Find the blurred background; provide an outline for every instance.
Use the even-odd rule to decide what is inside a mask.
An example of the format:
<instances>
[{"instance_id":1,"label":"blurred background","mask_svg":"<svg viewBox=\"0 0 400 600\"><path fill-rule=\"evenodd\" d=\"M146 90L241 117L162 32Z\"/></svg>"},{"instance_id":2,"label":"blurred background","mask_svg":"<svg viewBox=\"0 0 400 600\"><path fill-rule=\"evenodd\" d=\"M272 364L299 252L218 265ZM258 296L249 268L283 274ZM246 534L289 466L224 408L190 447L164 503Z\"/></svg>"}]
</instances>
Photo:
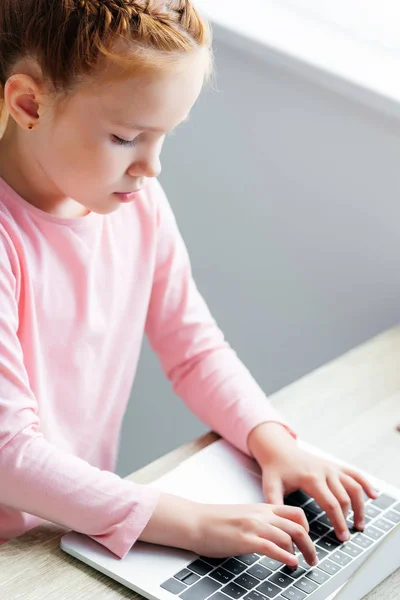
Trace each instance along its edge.
<instances>
[{"instance_id":1,"label":"blurred background","mask_svg":"<svg viewBox=\"0 0 400 600\"><path fill-rule=\"evenodd\" d=\"M399 56L400 38L394 34L394 18L399 22L400 10L393 1L347 0L328 1L316 0L253 0L251 8L236 0L198 0L199 8L213 20L216 76L195 107L190 121L166 142L161 179L191 256L195 279L225 336L268 395L397 323L400 315L399 247L400 243L400 67ZM124 424L117 472L124 476L209 429L197 420L173 393L146 341Z\"/></svg>"}]
</instances>

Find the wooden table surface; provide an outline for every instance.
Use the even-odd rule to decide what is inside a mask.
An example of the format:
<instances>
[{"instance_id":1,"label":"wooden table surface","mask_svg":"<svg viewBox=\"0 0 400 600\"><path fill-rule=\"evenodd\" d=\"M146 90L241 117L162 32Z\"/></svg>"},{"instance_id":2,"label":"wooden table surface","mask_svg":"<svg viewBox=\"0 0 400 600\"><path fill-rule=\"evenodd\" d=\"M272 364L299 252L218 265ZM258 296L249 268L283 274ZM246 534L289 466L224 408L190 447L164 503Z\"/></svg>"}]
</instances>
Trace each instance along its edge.
<instances>
[{"instance_id":1,"label":"wooden table surface","mask_svg":"<svg viewBox=\"0 0 400 600\"><path fill-rule=\"evenodd\" d=\"M400 326L380 335L278 392L270 398L288 419L301 438L352 463L376 476L400 487L400 433L395 431L396 424L400 422ZM115 600L123 598L138 598L137 594L61 551L59 547L61 536L68 530L48 523L0 547L0 600ZM219 438L211 433L170 453L127 478L143 484L160 476L200 449ZM368 600L395 600L400 598L400 569L367 596Z\"/></svg>"}]
</instances>

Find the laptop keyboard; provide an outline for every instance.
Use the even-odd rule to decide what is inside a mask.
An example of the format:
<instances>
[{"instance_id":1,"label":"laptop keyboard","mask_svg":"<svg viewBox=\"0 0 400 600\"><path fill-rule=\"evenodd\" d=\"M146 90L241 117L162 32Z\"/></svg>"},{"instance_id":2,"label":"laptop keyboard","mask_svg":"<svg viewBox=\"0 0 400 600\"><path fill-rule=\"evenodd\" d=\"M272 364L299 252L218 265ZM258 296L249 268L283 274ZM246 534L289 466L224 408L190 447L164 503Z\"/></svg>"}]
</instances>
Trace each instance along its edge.
<instances>
[{"instance_id":1,"label":"laptop keyboard","mask_svg":"<svg viewBox=\"0 0 400 600\"><path fill-rule=\"evenodd\" d=\"M319 561L318 567L310 567L296 548L299 565L295 571L277 561L258 554L249 554L227 558L210 558L201 556L162 584L161 588L184 600L227 600L231 599L262 600L273 598L277 600L302 600L312 597L313 593L389 532L400 520L400 502L384 493L374 500L368 500L365 505L365 518L366 526L363 533L354 530L353 513L350 513L347 519L351 535L350 541L343 543L337 539L328 517L314 499L299 490L285 497L285 504L302 507L310 524L310 536L315 545Z\"/></svg>"}]
</instances>

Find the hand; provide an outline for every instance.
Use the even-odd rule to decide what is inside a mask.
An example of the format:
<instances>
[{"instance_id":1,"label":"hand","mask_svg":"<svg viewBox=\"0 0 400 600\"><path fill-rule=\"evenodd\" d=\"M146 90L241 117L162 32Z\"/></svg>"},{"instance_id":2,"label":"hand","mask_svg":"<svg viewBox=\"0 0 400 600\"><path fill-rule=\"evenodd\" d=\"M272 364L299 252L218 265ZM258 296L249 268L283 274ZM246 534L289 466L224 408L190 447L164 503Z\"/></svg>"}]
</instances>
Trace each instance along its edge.
<instances>
[{"instance_id":1,"label":"hand","mask_svg":"<svg viewBox=\"0 0 400 600\"><path fill-rule=\"evenodd\" d=\"M203 556L222 558L252 553L260 553L294 568L298 567L298 560L294 552L293 543L298 547L307 562L314 567L317 562L316 550L308 534L309 527L303 511L299 508L287 506L275 506L262 503L246 505L226 505L202 504L169 494L161 493L159 501L147 525L139 537L141 541L189 550Z\"/></svg>"},{"instance_id":2,"label":"hand","mask_svg":"<svg viewBox=\"0 0 400 600\"><path fill-rule=\"evenodd\" d=\"M200 505L199 535L193 549L197 554L210 557L229 557L243 554L256 553L267 556L295 568L299 565L294 553L293 542L298 547L305 559L311 566L315 566L318 562L315 548L308 534L309 526L303 511L297 507L281 506L260 503L247 505Z\"/></svg>"},{"instance_id":3,"label":"hand","mask_svg":"<svg viewBox=\"0 0 400 600\"><path fill-rule=\"evenodd\" d=\"M296 441L282 425L272 422L262 424L251 432L248 441L249 450L256 459L262 469L263 487L266 501L273 504L283 504L284 495L296 490L301 489L314 498L327 514L331 521L337 537L342 541L347 541L350 536L345 518L351 507L353 507L355 528L363 530L365 526L363 490L370 498L376 498L377 494L370 483L361 475L351 468L342 467L331 461L319 457L301 449Z\"/></svg>"}]
</instances>

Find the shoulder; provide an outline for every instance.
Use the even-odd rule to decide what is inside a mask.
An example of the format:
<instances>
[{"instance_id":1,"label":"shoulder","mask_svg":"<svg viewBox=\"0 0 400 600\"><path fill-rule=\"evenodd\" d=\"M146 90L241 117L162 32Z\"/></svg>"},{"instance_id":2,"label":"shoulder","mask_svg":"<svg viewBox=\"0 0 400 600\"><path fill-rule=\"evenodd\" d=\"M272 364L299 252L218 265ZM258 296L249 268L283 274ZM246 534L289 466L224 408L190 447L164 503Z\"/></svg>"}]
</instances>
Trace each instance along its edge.
<instances>
[{"instance_id":1,"label":"shoulder","mask_svg":"<svg viewBox=\"0 0 400 600\"><path fill-rule=\"evenodd\" d=\"M8 209L6 205L2 202L0 197L0 250L3 261L6 256L12 265L18 258L19 234L18 226Z\"/></svg>"},{"instance_id":2,"label":"shoulder","mask_svg":"<svg viewBox=\"0 0 400 600\"><path fill-rule=\"evenodd\" d=\"M21 246L18 229L12 217L0 199L0 277L4 285L2 291L7 287L12 293L15 298L19 297L21 282L21 261L18 250Z\"/></svg>"}]
</instances>

